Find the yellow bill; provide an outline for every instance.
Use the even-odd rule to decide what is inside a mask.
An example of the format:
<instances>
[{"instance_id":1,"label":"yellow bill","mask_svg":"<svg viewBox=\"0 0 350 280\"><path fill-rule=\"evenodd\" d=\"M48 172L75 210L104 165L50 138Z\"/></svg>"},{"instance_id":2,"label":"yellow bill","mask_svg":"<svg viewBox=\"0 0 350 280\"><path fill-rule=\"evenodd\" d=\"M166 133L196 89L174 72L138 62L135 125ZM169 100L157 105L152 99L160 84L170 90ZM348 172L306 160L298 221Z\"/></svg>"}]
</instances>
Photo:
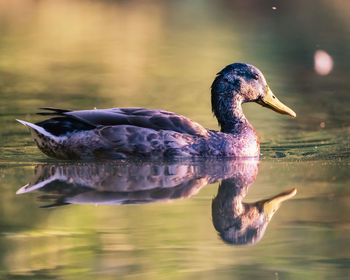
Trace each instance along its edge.
<instances>
[{"instance_id":1,"label":"yellow bill","mask_svg":"<svg viewBox=\"0 0 350 280\"><path fill-rule=\"evenodd\" d=\"M268 221L270 221L275 212L278 210L282 203L283 202L291 198L296 194L297 190L294 188L279 194L270 199L268 199L262 202L263 204L263 210L267 216Z\"/></svg>"},{"instance_id":2,"label":"yellow bill","mask_svg":"<svg viewBox=\"0 0 350 280\"><path fill-rule=\"evenodd\" d=\"M258 100L257 103L258 103L263 106L271 109L279 113L289 115L294 118L296 117L296 113L291 109L278 100L268 86L266 96Z\"/></svg>"}]
</instances>

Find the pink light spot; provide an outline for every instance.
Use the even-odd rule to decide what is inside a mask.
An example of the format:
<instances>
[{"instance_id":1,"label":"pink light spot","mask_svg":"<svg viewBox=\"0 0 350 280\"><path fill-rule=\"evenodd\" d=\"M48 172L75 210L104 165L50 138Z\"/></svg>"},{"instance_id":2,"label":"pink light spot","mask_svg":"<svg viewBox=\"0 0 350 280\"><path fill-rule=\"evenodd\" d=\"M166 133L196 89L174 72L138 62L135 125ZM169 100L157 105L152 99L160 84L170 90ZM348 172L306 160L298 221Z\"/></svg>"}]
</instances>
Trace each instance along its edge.
<instances>
[{"instance_id":1,"label":"pink light spot","mask_svg":"<svg viewBox=\"0 0 350 280\"><path fill-rule=\"evenodd\" d=\"M317 74L322 75L327 75L332 71L334 63L332 57L326 52L322 50L317 50L314 55L314 68Z\"/></svg>"}]
</instances>

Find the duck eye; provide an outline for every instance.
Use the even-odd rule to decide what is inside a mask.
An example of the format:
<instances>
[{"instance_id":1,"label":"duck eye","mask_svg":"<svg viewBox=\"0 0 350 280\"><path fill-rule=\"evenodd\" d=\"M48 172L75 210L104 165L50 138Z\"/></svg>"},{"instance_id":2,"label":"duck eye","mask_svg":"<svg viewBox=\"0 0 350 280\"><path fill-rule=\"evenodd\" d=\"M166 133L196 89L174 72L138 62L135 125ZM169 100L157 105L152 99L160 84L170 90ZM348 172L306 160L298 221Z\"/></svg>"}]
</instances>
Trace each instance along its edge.
<instances>
[{"instance_id":1,"label":"duck eye","mask_svg":"<svg viewBox=\"0 0 350 280\"><path fill-rule=\"evenodd\" d=\"M256 80L258 80L259 76L258 74L254 73L252 73L252 78Z\"/></svg>"}]
</instances>

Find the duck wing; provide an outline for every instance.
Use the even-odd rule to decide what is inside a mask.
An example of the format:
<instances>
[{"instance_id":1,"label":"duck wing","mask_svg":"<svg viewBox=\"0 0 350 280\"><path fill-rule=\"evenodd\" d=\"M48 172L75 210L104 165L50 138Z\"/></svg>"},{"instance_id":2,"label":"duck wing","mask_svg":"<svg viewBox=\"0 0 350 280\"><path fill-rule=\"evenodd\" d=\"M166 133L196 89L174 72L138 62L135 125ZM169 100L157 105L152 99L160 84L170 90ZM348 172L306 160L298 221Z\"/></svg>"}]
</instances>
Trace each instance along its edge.
<instances>
[{"instance_id":1,"label":"duck wing","mask_svg":"<svg viewBox=\"0 0 350 280\"><path fill-rule=\"evenodd\" d=\"M203 126L181 115L166 111L155 109L140 108L137 107L133 108L123 108L101 109L87 110L73 111L54 108L40 108L51 112L41 112L40 115L57 115L71 117L89 125L96 126L107 126L130 125L157 130L167 130L194 135L200 135L205 136L209 133Z\"/></svg>"}]
</instances>

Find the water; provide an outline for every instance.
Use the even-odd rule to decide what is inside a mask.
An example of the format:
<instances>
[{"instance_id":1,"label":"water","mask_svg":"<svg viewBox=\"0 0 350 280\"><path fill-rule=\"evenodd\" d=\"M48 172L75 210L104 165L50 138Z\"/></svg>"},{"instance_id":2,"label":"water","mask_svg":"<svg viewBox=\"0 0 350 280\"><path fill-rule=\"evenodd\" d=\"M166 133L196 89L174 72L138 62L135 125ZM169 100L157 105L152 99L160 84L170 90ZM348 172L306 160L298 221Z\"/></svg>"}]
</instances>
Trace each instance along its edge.
<instances>
[{"instance_id":1,"label":"water","mask_svg":"<svg viewBox=\"0 0 350 280\"><path fill-rule=\"evenodd\" d=\"M342 1L308 1L272 2L208 1L122 2L50 1L7 1L0 4L0 126L0 185L1 189L0 234L0 279L194 279L348 279L350 275L349 202L349 90L349 4ZM257 131L261 140L262 156L259 162L155 162L149 163L133 162L71 163L50 159L38 151L26 129L15 122L16 118L34 121L42 119L34 114L38 107L52 106L75 109L133 106L160 108L182 114L212 129L218 129L210 110L209 87L216 73L224 66L235 61L247 62L260 67L277 97L298 113L294 120L253 104L243 106L247 116ZM225 182L240 191L236 196L224 193L223 198L230 197L239 205L263 200L293 188L297 188L297 194L282 204L269 223L262 223L264 234L245 245L231 245L220 236L212 205ZM321 48L332 56L335 66L328 76L320 76L315 72L313 64L314 53ZM27 182L31 186L50 177L53 170L70 176L27 193L15 194Z\"/></svg>"}]
</instances>

